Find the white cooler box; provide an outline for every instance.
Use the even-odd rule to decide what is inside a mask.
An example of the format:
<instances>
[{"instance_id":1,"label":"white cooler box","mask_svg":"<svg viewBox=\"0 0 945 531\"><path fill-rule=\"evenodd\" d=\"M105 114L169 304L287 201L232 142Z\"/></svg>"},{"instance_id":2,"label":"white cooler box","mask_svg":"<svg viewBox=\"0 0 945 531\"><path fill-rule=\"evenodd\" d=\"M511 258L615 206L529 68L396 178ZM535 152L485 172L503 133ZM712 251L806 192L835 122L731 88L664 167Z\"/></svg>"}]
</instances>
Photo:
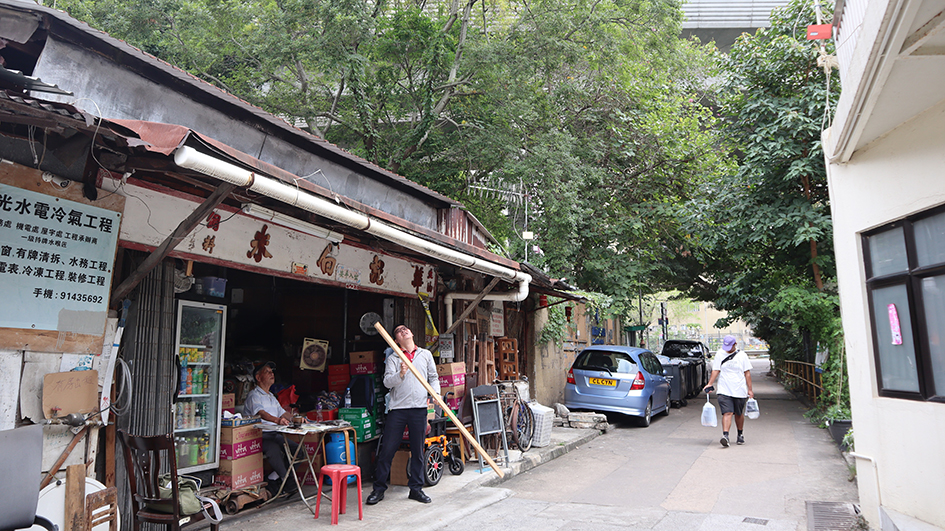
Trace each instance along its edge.
<instances>
[{"instance_id":1,"label":"white cooler box","mask_svg":"<svg viewBox=\"0 0 945 531\"><path fill-rule=\"evenodd\" d=\"M536 402L528 403L532 411L535 423L534 433L532 439L532 446L537 447L544 447L550 445L553 422L555 414L553 409L542 405Z\"/></svg>"}]
</instances>

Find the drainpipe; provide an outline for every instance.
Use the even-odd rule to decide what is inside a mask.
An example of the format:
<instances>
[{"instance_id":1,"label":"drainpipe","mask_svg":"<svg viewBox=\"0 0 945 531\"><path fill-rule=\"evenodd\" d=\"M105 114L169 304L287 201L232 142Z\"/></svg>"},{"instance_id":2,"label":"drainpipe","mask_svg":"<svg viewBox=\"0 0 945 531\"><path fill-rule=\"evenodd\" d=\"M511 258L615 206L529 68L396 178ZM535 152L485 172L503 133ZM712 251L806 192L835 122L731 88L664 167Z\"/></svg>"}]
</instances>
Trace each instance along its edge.
<instances>
[{"instance_id":1,"label":"drainpipe","mask_svg":"<svg viewBox=\"0 0 945 531\"><path fill-rule=\"evenodd\" d=\"M528 288L531 278L528 274L518 272L528 279L519 283L518 291L498 294L489 294L483 297L481 300L518 302L523 300L528 296L529 292ZM455 292L446 294L444 299L446 319L446 329L449 329L453 324L453 299L474 300L480 295L474 292Z\"/></svg>"},{"instance_id":2,"label":"drainpipe","mask_svg":"<svg viewBox=\"0 0 945 531\"><path fill-rule=\"evenodd\" d=\"M249 171L186 146L176 149L174 160L178 166L196 171L225 182L231 183L268 197L335 221L448 263L509 281L518 283L518 291L508 294L487 296L486 300L500 300L521 301L528 295L531 275L431 242L408 233L401 229L343 206L320 198L293 185ZM451 294L455 297L464 298L466 294ZM451 311L447 313L449 321L452 317Z\"/></svg>"},{"instance_id":3,"label":"drainpipe","mask_svg":"<svg viewBox=\"0 0 945 531\"><path fill-rule=\"evenodd\" d=\"M862 459L870 462L874 473L875 490L876 494L877 504L878 507L882 507L881 492L877 462L872 457L854 452L849 452L849 455L857 459Z\"/></svg>"}]
</instances>

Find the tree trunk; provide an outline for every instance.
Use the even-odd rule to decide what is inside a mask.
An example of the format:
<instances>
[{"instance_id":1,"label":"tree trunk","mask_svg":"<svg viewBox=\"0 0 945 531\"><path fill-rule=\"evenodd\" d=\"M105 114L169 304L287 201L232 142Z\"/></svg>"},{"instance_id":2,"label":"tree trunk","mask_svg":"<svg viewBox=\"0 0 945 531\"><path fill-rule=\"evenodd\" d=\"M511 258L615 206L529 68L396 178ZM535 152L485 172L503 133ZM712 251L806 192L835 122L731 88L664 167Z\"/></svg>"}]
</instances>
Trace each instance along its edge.
<instances>
[{"instance_id":1,"label":"tree trunk","mask_svg":"<svg viewBox=\"0 0 945 531\"><path fill-rule=\"evenodd\" d=\"M814 280L816 286L819 291L823 291L823 282L819 266L816 262L817 256L817 243L815 239L811 238L809 240L811 251L811 257ZM810 185L809 177L805 175L802 179L805 196L809 202L811 198Z\"/></svg>"}]
</instances>

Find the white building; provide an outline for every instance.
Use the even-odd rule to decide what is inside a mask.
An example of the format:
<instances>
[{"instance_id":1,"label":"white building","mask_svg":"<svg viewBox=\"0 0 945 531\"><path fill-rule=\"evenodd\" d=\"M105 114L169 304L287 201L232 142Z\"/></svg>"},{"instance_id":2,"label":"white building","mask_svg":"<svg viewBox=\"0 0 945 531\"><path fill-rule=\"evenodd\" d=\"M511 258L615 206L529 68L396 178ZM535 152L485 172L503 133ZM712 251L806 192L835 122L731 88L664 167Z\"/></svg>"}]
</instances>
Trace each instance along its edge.
<instances>
[{"instance_id":1,"label":"white building","mask_svg":"<svg viewBox=\"0 0 945 531\"><path fill-rule=\"evenodd\" d=\"M886 530L945 529L945 349L945 178L945 0L848 0L839 4L834 20L843 89L833 125L823 135L832 204L836 256L849 371L859 492L862 509L872 528Z\"/></svg>"}]
</instances>

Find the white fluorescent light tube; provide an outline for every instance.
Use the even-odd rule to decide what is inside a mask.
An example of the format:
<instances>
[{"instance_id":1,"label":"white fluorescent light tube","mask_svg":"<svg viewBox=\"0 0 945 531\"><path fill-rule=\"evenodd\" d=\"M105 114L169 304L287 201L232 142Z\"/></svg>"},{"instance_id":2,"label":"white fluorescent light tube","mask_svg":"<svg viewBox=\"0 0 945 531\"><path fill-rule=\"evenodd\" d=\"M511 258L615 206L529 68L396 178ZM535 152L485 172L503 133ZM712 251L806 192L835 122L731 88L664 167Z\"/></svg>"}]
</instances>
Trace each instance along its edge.
<instances>
[{"instance_id":1,"label":"white fluorescent light tube","mask_svg":"<svg viewBox=\"0 0 945 531\"><path fill-rule=\"evenodd\" d=\"M341 234L330 230L260 206L255 204L247 203L242 204L242 212L247 215L259 219L270 221L279 225L289 228L314 236L326 239L334 243L340 243L345 237Z\"/></svg>"}]
</instances>

